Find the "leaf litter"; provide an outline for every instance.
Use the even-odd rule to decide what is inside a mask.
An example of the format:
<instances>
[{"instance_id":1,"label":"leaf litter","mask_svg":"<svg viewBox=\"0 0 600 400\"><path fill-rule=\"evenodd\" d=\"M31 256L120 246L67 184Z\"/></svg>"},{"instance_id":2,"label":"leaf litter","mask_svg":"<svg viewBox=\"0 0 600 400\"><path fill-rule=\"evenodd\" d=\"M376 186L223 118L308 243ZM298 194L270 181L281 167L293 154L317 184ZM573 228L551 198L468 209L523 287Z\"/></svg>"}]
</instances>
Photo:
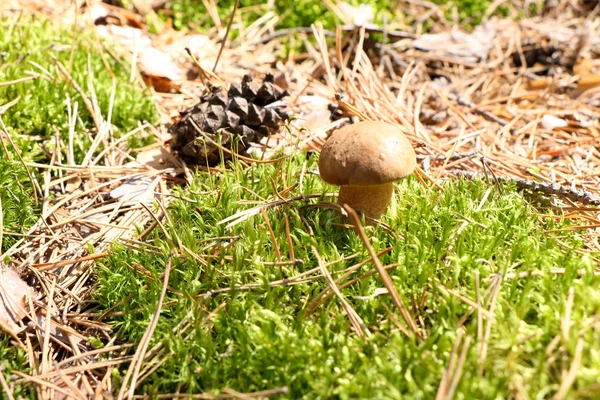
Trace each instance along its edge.
<instances>
[{"instance_id":1,"label":"leaf litter","mask_svg":"<svg viewBox=\"0 0 600 400\"><path fill-rule=\"evenodd\" d=\"M597 227L600 184L600 32L597 21L598 9L587 12L571 7L565 0L535 16L517 21L491 18L470 33L454 29L441 16L440 8L429 3L407 2L405 14L426 16L396 30L372 25L368 11L341 5L337 12L347 25L330 32L318 25L295 32L307 51L278 59L273 55L286 37L275 29L278 17L271 12L245 29L225 49L214 75L224 82L239 82L247 73L259 80L272 73L276 84L290 93L288 106L294 118L258 146L254 153L273 154L307 149L318 152L331 130L351 120L376 119L398 124L415 145L422 172L433 184L460 176L516 181L519 189L549 196L553 208L569 210L571 217L592 223L583 232L587 251L600 252ZM111 344L110 328L89 308L94 260L103 256L113 242L133 243L140 238L137 228L158 224L165 214L154 212L143 204L154 200L164 210L170 202L169 189L178 176L191 177L187 165L171 155L167 127L180 112L197 104L207 87L201 76L213 70L225 24L202 35L166 28L157 34L149 34L142 15L97 1L76 3L10 0L6 12L38 12L63 23L93 25L103 44L132 62L132 83L140 73L144 84L152 86L163 124L139 130L160 137L159 145L140 151L135 159L124 146L113 146L101 140L86 158L87 165L26 163L47 178L41 190L55 195L44 204L42 218L2 257L10 263L2 268L0 318L2 325L27 352L30 360L37 360L29 374L18 373L20 379L35 383L39 394L59 396L89 396L116 391L109 368L122 363L141 366L145 360L123 356L127 346L111 346L95 350L88 338L94 334ZM455 382L446 382L440 393L454 392ZM464 341L455 376L460 375L460 362L469 344ZM428 17L433 22L429 33L423 34L423 23ZM96 107L91 107L96 121L106 121ZM246 213L226 219L233 222L247 218ZM192 63L184 49L195 55L199 64ZM561 392L566 392L570 383L565 379ZM371 33L380 34L388 40L383 42ZM460 336L453 354L459 353ZM413 332L420 332L411 320Z\"/></svg>"}]
</instances>

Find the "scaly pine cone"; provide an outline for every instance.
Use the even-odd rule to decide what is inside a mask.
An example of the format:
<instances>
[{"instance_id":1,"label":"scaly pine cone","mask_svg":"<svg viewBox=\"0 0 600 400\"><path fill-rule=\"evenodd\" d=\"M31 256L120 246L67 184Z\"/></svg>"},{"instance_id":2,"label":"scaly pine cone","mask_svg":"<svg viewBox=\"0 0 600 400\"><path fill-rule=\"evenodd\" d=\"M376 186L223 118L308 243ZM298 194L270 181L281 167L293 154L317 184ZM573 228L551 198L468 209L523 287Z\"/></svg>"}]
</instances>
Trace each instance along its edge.
<instances>
[{"instance_id":1,"label":"scaly pine cone","mask_svg":"<svg viewBox=\"0 0 600 400\"><path fill-rule=\"evenodd\" d=\"M181 119L169 128L173 135L171 148L189 164L214 166L220 162L220 153L217 145L205 139L205 135L217 143L218 137L217 132L221 133L220 144L245 156L250 142L258 142L263 138L277 131L289 117L289 113L280 106L272 104L289 95L287 90L282 91L274 83L273 75L267 74L261 85L255 83L248 74L243 77L241 84L233 83L227 92L220 88L214 88L202 96L200 103L182 112ZM224 156L229 158L229 154L225 152ZM238 144L232 146L234 142Z\"/></svg>"}]
</instances>

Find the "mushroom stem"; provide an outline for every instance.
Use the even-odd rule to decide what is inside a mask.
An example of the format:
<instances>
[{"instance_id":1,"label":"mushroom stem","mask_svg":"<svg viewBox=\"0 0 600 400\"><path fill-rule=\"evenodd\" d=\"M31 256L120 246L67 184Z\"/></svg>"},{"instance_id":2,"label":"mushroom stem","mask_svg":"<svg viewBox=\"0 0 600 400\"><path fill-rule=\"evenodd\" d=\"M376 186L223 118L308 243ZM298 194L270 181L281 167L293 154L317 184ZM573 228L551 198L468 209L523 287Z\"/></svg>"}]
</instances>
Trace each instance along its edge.
<instances>
[{"instance_id":1,"label":"mushroom stem","mask_svg":"<svg viewBox=\"0 0 600 400\"><path fill-rule=\"evenodd\" d=\"M367 216L375 219L380 217L385 211L392 198L394 189L393 183L370 186L342 186L339 191L338 204L347 204L356 210L360 211Z\"/></svg>"}]
</instances>

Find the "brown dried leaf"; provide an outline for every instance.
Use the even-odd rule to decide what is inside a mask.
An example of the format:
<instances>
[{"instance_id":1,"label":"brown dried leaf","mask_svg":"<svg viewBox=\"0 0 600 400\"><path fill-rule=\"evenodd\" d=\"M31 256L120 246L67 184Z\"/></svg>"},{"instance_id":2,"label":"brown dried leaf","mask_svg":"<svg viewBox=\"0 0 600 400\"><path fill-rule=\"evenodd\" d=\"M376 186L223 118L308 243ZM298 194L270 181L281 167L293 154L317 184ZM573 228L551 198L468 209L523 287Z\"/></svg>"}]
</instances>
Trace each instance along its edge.
<instances>
[{"instance_id":1,"label":"brown dried leaf","mask_svg":"<svg viewBox=\"0 0 600 400\"><path fill-rule=\"evenodd\" d=\"M71 193L78 189L81 185L82 181L80 177L78 176L74 176L67 181L66 190L67 192Z\"/></svg>"},{"instance_id":2,"label":"brown dried leaf","mask_svg":"<svg viewBox=\"0 0 600 400\"><path fill-rule=\"evenodd\" d=\"M329 129L331 129L332 122L330 118L331 118L331 112L327 110L314 110L300 118L298 122L301 128L307 129L308 131L318 133L325 132Z\"/></svg>"},{"instance_id":3,"label":"brown dried leaf","mask_svg":"<svg viewBox=\"0 0 600 400\"><path fill-rule=\"evenodd\" d=\"M190 57L185 49L188 48L192 54L196 56L204 67L211 68L218 51L218 49L213 42L208 36L199 34L191 34L175 38L168 46L160 47L177 61L181 63L185 63L190 62ZM204 60L211 61L205 64Z\"/></svg>"},{"instance_id":4,"label":"brown dried leaf","mask_svg":"<svg viewBox=\"0 0 600 400\"><path fill-rule=\"evenodd\" d=\"M115 42L116 43L121 45L131 52L136 52L151 45L151 39L141 30L128 26L106 25L100 25L96 27L96 29L99 35L104 38Z\"/></svg>"},{"instance_id":5,"label":"brown dried leaf","mask_svg":"<svg viewBox=\"0 0 600 400\"><path fill-rule=\"evenodd\" d=\"M17 323L23 319L27 315L28 309L28 297L32 296L34 292L32 288L24 281L20 278L18 273L11 269L0 269L0 327L12 329L13 333L19 330Z\"/></svg>"},{"instance_id":6,"label":"brown dried leaf","mask_svg":"<svg viewBox=\"0 0 600 400\"><path fill-rule=\"evenodd\" d=\"M137 154L136 159L137 163L159 170L175 167L179 164L174 157L168 150L163 147L157 147L153 148L150 148L142 151Z\"/></svg>"},{"instance_id":7,"label":"brown dried leaf","mask_svg":"<svg viewBox=\"0 0 600 400\"><path fill-rule=\"evenodd\" d=\"M493 45L492 41L497 31L489 24L484 24L479 26L470 34L456 30L432 34L426 34L421 36L413 41L413 46L420 50L435 52L437 54L451 56L460 58L466 61L475 61L486 58Z\"/></svg>"},{"instance_id":8,"label":"brown dried leaf","mask_svg":"<svg viewBox=\"0 0 600 400\"><path fill-rule=\"evenodd\" d=\"M147 76L165 78L174 81L185 79L185 72L167 53L152 47L148 47L140 51L138 61L138 65L141 71Z\"/></svg>"}]
</instances>

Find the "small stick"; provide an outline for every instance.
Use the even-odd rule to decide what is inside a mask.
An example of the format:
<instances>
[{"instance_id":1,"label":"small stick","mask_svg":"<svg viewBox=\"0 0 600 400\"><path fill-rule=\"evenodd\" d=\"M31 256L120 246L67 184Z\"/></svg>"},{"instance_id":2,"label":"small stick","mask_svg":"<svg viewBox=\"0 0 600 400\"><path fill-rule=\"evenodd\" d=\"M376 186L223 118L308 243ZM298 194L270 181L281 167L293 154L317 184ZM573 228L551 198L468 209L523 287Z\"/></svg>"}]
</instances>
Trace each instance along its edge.
<instances>
[{"instance_id":1,"label":"small stick","mask_svg":"<svg viewBox=\"0 0 600 400\"><path fill-rule=\"evenodd\" d=\"M280 37L286 37L295 34L305 34L313 32L311 27L297 27L293 28L290 28L278 30L268 35L262 37L255 41L250 43L249 46L254 46L266 43ZM372 32L383 33L387 36L396 39L412 39L416 36L410 33L396 30L390 31L384 28L380 28L374 25L372 25L364 28L366 32ZM355 30L356 26L346 25L338 26L335 28L344 31L351 32ZM335 37L336 33L330 30L323 30L324 35L330 37Z\"/></svg>"},{"instance_id":2,"label":"small stick","mask_svg":"<svg viewBox=\"0 0 600 400\"><path fill-rule=\"evenodd\" d=\"M11 373L25 379L29 382L35 383L39 385L48 389L52 389L62 394L68 398L72 398L78 400L76 396L69 391L68 391L58 386L51 383L38 378L34 376L28 375L20 371L16 370L12 370Z\"/></svg>"},{"instance_id":3,"label":"small stick","mask_svg":"<svg viewBox=\"0 0 600 400\"><path fill-rule=\"evenodd\" d=\"M445 192L445 189L441 186L432 178L424 171L418 166L416 166L415 170L416 174L418 174L425 178L433 184L436 188L442 192ZM421 181L422 183L422 179L420 179Z\"/></svg>"},{"instance_id":4,"label":"small stick","mask_svg":"<svg viewBox=\"0 0 600 400\"><path fill-rule=\"evenodd\" d=\"M94 254L74 259L66 260L48 263L31 264L31 267L40 270L38 271L43 271L50 270L55 268L73 264L86 261L93 260L106 256L107 255L106 251L101 253Z\"/></svg>"},{"instance_id":5,"label":"small stick","mask_svg":"<svg viewBox=\"0 0 600 400\"><path fill-rule=\"evenodd\" d=\"M112 352L125 349L132 347L135 344L128 343L126 344L118 345L114 345L107 347L93 350L66 358L62 360L55 365L56 368L59 368L73 362L78 361L85 358L95 356L93 355L98 355L103 353Z\"/></svg>"},{"instance_id":6,"label":"small stick","mask_svg":"<svg viewBox=\"0 0 600 400\"><path fill-rule=\"evenodd\" d=\"M485 172L487 177L487 173L485 171L489 171L492 176L493 179L497 189L501 195L502 193L503 195L503 191L499 183L499 181L496 175L493 171L489 164L486 161L484 156L481 156L480 159L481 162L484 170L484 174Z\"/></svg>"},{"instance_id":7,"label":"small stick","mask_svg":"<svg viewBox=\"0 0 600 400\"><path fill-rule=\"evenodd\" d=\"M410 332L402 325L400 323L389 307L384 303L381 303L388 316L390 319L399 330L405 334L405 335L410 336Z\"/></svg>"},{"instance_id":8,"label":"small stick","mask_svg":"<svg viewBox=\"0 0 600 400\"><path fill-rule=\"evenodd\" d=\"M370 333L362 320L356 311L355 311L342 294L331 276L317 250L314 246L311 246L312 250L316 257L321 271L331 289L339 299L350 321L357 333L361 337L369 337Z\"/></svg>"},{"instance_id":9,"label":"small stick","mask_svg":"<svg viewBox=\"0 0 600 400\"><path fill-rule=\"evenodd\" d=\"M369 253L382 280L385 287L388 291L392 299L392 301L399 310L405 322L409 328L415 335L418 339L422 339L414 320L408 311L400 297L389 275L376 254L365 233L356 211L344 203L343 207L353 222L355 230L363 242Z\"/></svg>"},{"instance_id":10,"label":"small stick","mask_svg":"<svg viewBox=\"0 0 600 400\"><path fill-rule=\"evenodd\" d=\"M480 289L480 274L478 268L475 271L475 281L476 303L478 312L477 317L477 340L480 341L483 335L483 324L482 313L479 311L482 309L482 305Z\"/></svg>"},{"instance_id":11,"label":"small stick","mask_svg":"<svg viewBox=\"0 0 600 400\"><path fill-rule=\"evenodd\" d=\"M308 315L312 314L317 307L324 301L331 297L331 293L328 293L328 288L326 288L316 296L314 298L311 302L308 307ZM342 275L336 279L336 284L338 284L344 279L360 268L368 263L370 259L367 259L346 269ZM390 252L394 247L389 247L377 253L377 257L380 257ZM326 297L323 299L324 295Z\"/></svg>"},{"instance_id":12,"label":"small stick","mask_svg":"<svg viewBox=\"0 0 600 400\"><path fill-rule=\"evenodd\" d=\"M205 393L195 394L177 393L153 395L152 398L157 399L225 399L229 398L238 399L258 399L267 398L283 394L289 394L289 389L285 386L279 388L253 392L243 393L237 392L231 389L223 389L224 394L220 395L210 395ZM142 395L134 395L133 399L148 399L147 393Z\"/></svg>"},{"instance_id":13,"label":"small stick","mask_svg":"<svg viewBox=\"0 0 600 400\"><path fill-rule=\"evenodd\" d=\"M48 294L48 302L46 315L43 329L44 331L42 345L42 350L40 368L40 373L43 374L47 373L51 366L50 343L50 337L52 314L52 310L54 306L54 296L57 280L59 278L53 278L51 283L52 285ZM42 392L49 394L49 390L47 387L48 392Z\"/></svg>"},{"instance_id":14,"label":"small stick","mask_svg":"<svg viewBox=\"0 0 600 400\"><path fill-rule=\"evenodd\" d=\"M10 388L4 376L3 371L5 367L4 363L0 368L0 384L4 393L5 393L8 398L8 400L15 400L13 395L13 391Z\"/></svg>"},{"instance_id":15,"label":"small stick","mask_svg":"<svg viewBox=\"0 0 600 400\"><path fill-rule=\"evenodd\" d=\"M476 113L483 116L487 119L497 123L502 126L506 126L510 123L503 119L488 111L480 109L474 104L462 97L458 97L456 102L460 105L466 106L472 109ZM511 127L509 130L511 134L515 135L515 129Z\"/></svg>"},{"instance_id":16,"label":"small stick","mask_svg":"<svg viewBox=\"0 0 600 400\"><path fill-rule=\"evenodd\" d=\"M569 340L570 327L571 323L571 314L573 306L574 296L574 288L571 286L568 291L568 295L565 307L565 312L563 317L561 321L562 334L565 341Z\"/></svg>"},{"instance_id":17,"label":"small stick","mask_svg":"<svg viewBox=\"0 0 600 400\"><path fill-rule=\"evenodd\" d=\"M101 124L96 113L92 102L86 94L65 67L55 55L49 52L50 57L53 59L57 66L59 71L62 73L67 80L69 84L72 84L75 89L80 95L88 111L94 122L97 131L101 131Z\"/></svg>"},{"instance_id":18,"label":"small stick","mask_svg":"<svg viewBox=\"0 0 600 400\"><path fill-rule=\"evenodd\" d=\"M489 311L477 306L479 305L475 302L455 291L444 286L441 282L437 281L438 286L446 291L453 296L457 298L464 303L477 310L479 314L485 315L488 319L493 320L495 319L493 315Z\"/></svg>"},{"instance_id":19,"label":"small stick","mask_svg":"<svg viewBox=\"0 0 600 400\"><path fill-rule=\"evenodd\" d=\"M343 95L339 93L335 95L335 99L338 101L339 106L343 111L348 113L349 114L354 115L358 117L363 121L372 121L372 118L369 117L353 106L344 100Z\"/></svg>"},{"instance_id":20,"label":"small stick","mask_svg":"<svg viewBox=\"0 0 600 400\"><path fill-rule=\"evenodd\" d=\"M491 329L494 321L495 320L491 319L487 321L485 333L483 340L481 342L481 347L479 361L479 374L482 375L484 366L483 365L487 356L487 352L489 339L491 335ZM502 278L499 274L499 279L496 281L495 286L492 292L491 296L489 312L493 315L495 308L498 294L502 285Z\"/></svg>"},{"instance_id":21,"label":"small stick","mask_svg":"<svg viewBox=\"0 0 600 400\"><path fill-rule=\"evenodd\" d=\"M275 262L261 262L263 265L268 266L273 266L292 265L301 265L305 264L304 260L300 259L294 259L289 261Z\"/></svg>"},{"instance_id":22,"label":"small stick","mask_svg":"<svg viewBox=\"0 0 600 400\"><path fill-rule=\"evenodd\" d=\"M523 278L540 276L546 273L561 275L565 273L565 268L554 268L547 271L537 270L531 271L527 271L516 273L512 272L505 275L505 279L521 279ZM576 272L578 276L583 276L588 274L588 271L584 269L578 269ZM596 276L600 276L600 271L593 271L590 275ZM488 279L494 278L498 275L491 275Z\"/></svg>"},{"instance_id":23,"label":"small stick","mask_svg":"<svg viewBox=\"0 0 600 400\"><path fill-rule=\"evenodd\" d=\"M79 399L80 400L86 400L86 397L81 391L73 382L68 376L65 372L65 371L60 369L56 369L56 371L58 375L66 385L70 388L74 395L76 395ZM88 367L86 366L82 366L83 368Z\"/></svg>"},{"instance_id":24,"label":"small stick","mask_svg":"<svg viewBox=\"0 0 600 400\"><path fill-rule=\"evenodd\" d=\"M233 22L233 20L239 4L239 0L235 0L234 7L231 13L231 14L222 43L216 59L213 68L212 72L215 73L226 42L229 33Z\"/></svg>"},{"instance_id":25,"label":"small stick","mask_svg":"<svg viewBox=\"0 0 600 400\"><path fill-rule=\"evenodd\" d=\"M291 239L290 228L289 220L286 212L285 214L284 212L285 229L288 245L289 258L293 263L294 266L297 263L295 257L292 238Z\"/></svg>"},{"instance_id":26,"label":"small stick","mask_svg":"<svg viewBox=\"0 0 600 400\"><path fill-rule=\"evenodd\" d=\"M39 74L34 74L36 75L32 75L21 78L16 79L16 80L0 82L0 87L7 86L9 86L15 84L26 82L32 80L38 79L38 78L43 75ZM18 97L17 99L14 100L18 100ZM1 106L4 107L6 106Z\"/></svg>"},{"instance_id":27,"label":"small stick","mask_svg":"<svg viewBox=\"0 0 600 400\"><path fill-rule=\"evenodd\" d=\"M131 399L133 396L140 369L143 362L146 351L159 319L162 306L167 289L171 269L172 255L171 253L167 259L166 263L162 289L158 301L155 312L147 329L143 336L134 356L134 359L129 368L123 380L123 385L122 385L118 395L118 399L121 400L124 398L126 389L131 376L130 388L127 392L127 398Z\"/></svg>"},{"instance_id":28,"label":"small stick","mask_svg":"<svg viewBox=\"0 0 600 400\"><path fill-rule=\"evenodd\" d=\"M522 191L529 190L529 191L542 193L546 195L553 196L564 197L570 200L592 205L600 205L600 197L584 189L575 190L555 183L550 183L536 182L517 178L501 177L497 179L500 182L515 182L517 189ZM451 175L465 177L471 179L479 178L483 173L477 171L447 170Z\"/></svg>"},{"instance_id":29,"label":"small stick","mask_svg":"<svg viewBox=\"0 0 600 400\"><path fill-rule=\"evenodd\" d=\"M467 352L472 338L471 336L467 336L463 344L461 353L459 357L455 371L451 381L451 384L446 397L448 399L452 399L453 397L461 377L464 364L466 357Z\"/></svg>"},{"instance_id":30,"label":"small stick","mask_svg":"<svg viewBox=\"0 0 600 400\"><path fill-rule=\"evenodd\" d=\"M365 273L356 278L349 281L339 286L340 289L344 289L351 286L356 283L364 279L372 276L378 273L377 270L372 270ZM328 300L333 296L333 293L328 293L320 299L309 311L308 315L312 314L315 310L318 307ZM386 271L397 268L400 264L389 264L384 267ZM403 330L407 330L404 327Z\"/></svg>"},{"instance_id":31,"label":"small stick","mask_svg":"<svg viewBox=\"0 0 600 400\"><path fill-rule=\"evenodd\" d=\"M210 80L209 82L209 77L217 81L221 86L225 86L225 83L214 73L203 68L195 56L192 54L190 49L187 46L185 49L188 54L192 59L192 60L200 70L200 78L202 82L205 86L209 86Z\"/></svg>"},{"instance_id":32,"label":"small stick","mask_svg":"<svg viewBox=\"0 0 600 400\"><path fill-rule=\"evenodd\" d=\"M280 264L282 261L281 254L277 240L271 225L270 220L264 208L261 208L260 212L265 220L269 232L271 237L278 261ZM281 270L281 271L283 275L283 270Z\"/></svg>"},{"instance_id":33,"label":"small stick","mask_svg":"<svg viewBox=\"0 0 600 400\"><path fill-rule=\"evenodd\" d=\"M576 378L577 372L581 363L582 353L584 345L584 340L580 337L577 343L574 357L568 372L565 376L562 381L559 389L553 397L553 399L563 399L566 395L570 389Z\"/></svg>"},{"instance_id":34,"label":"small stick","mask_svg":"<svg viewBox=\"0 0 600 400\"><path fill-rule=\"evenodd\" d=\"M414 174L417 179L424 188L429 188L429 187L425 181L423 179L420 174L418 169L415 169Z\"/></svg>"},{"instance_id":35,"label":"small stick","mask_svg":"<svg viewBox=\"0 0 600 400\"><path fill-rule=\"evenodd\" d=\"M448 391L447 388L449 381L451 377L451 372L454 368L453 367L454 362L455 364L456 357L460 343L464 334L464 330L460 328L457 332L457 336L454 342L450 355L449 361L444 374L441 380L435 400L444 400Z\"/></svg>"}]
</instances>

